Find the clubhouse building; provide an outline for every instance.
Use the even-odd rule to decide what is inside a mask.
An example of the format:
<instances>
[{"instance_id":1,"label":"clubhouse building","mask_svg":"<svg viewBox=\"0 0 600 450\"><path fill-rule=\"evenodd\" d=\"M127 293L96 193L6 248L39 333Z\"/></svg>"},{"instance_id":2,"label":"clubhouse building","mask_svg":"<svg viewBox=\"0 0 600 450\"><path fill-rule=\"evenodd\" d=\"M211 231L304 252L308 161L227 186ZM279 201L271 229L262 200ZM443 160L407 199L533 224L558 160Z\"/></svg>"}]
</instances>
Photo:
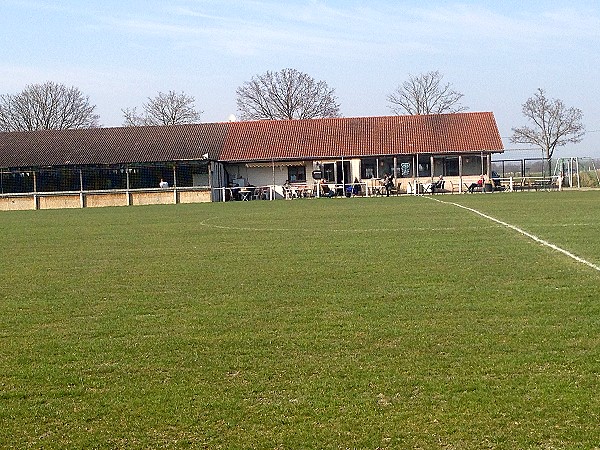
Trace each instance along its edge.
<instances>
[{"instance_id":1,"label":"clubhouse building","mask_svg":"<svg viewBox=\"0 0 600 450\"><path fill-rule=\"evenodd\" d=\"M379 194L383 176L393 177L395 193L420 193L426 184L443 177L445 192L464 192L466 185L491 173L491 155L504 151L493 113L487 112L428 115L235 122L143 127L100 128L0 133L0 210L67 208L238 200L290 198L290 187L304 196L319 196L321 191L317 186L325 184L344 193L348 184L359 185L361 195Z\"/></svg>"}]
</instances>

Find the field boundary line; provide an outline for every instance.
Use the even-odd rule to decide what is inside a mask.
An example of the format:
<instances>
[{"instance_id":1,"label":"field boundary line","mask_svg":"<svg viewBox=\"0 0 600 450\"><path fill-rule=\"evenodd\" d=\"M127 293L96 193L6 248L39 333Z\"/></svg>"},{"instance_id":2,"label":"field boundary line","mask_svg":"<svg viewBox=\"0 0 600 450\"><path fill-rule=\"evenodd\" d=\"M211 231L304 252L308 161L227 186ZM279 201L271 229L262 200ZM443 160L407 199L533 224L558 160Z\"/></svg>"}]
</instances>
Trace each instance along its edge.
<instances>
[{"instance_id":1,"label":"field boundary line","mask_svg":"<svg viewBox=\"0 0 600 450\"><path fill-rule=\"evenodd\" d=\"M478 210L453 202L449 202L430 197L423 197L447 205L452 205L471 212L496 223L502 226L513 230L524 236L525 236L538 243L565 255L568 257L593 269L600 272L600 266L594 264L564 249L518 227L493 217Z\"/></svg>"},{"instance_id":2,"label":"field boundary line","mask_svg":"<svg viewBox=\"0 0 600 450\"><path fill-rule=\"evenodd\" d=\"M269 232L293 232L314 233L316 228L280 228L258 227L238 226L222 225L210 223L216 217L209 217L197 223L201 226L218 229L236 231ZM337 228L328 228L327 230L331 232L372 233L389 232L415 231L430 232L454 231L460 229L457 227L412 227L410 228L366 228L362 229L356 228L349 228L345 229ZM481 227L468 227L476 230L481 229ZM491 226L488 228L497 228L497 226ZM466 229L462 226L461 230Z\"/></svg>"}]
</instances>

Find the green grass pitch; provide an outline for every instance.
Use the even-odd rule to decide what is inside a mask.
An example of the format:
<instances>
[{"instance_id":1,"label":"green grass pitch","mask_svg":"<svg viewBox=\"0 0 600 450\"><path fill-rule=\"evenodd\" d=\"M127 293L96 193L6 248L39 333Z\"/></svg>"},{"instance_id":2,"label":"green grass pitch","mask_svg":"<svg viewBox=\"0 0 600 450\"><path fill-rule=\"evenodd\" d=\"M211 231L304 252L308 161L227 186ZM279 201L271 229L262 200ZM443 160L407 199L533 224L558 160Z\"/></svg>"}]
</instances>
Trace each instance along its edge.
<instances>
[{"instance_id":1,"label":"green grass pitch","mask_svg":"<svg viewBox=\"0 0 600 450\"><path fill-rule=\"evenodd\" d=\"M544 449L599 448L600 432L600 272L520 234L450 203L459 203L516 226L596 265L600 265L600 191L419 197L320 199L0 213L0 448L155 448L260 449L339 448Z\"/></svg>"}]
</instances>

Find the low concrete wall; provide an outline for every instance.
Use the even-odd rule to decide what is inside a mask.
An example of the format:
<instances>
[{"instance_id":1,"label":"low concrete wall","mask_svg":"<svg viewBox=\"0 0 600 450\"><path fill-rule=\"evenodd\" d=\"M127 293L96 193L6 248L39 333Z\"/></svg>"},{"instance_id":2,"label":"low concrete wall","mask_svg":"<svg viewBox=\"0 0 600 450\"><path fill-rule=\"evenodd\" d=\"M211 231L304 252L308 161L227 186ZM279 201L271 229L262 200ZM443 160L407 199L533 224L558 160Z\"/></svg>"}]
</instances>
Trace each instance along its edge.
<instances>
[{"instance_id":1,"label":"low concrete wall","mask_svg":"<svg viewBox=\"0 0 600 450\"><path fill-rule=\"evenodd\" d=\"M37 205L38 209L56 209L77 208L81 208L81 196L78 194L58 194L49 196L47 195L37 196Z\"/></svg>"},{"instance_id":2,"label":"low concrete wall","mask_svg":"<svg viewBox=\"0 0 600 450\"><path fill-rule=\"evenodd\" d=\"M170 188L168 189L156 189L101 191L67 192L45 193L11 194L0 194L0 211L74 208L143 205L211 202L211 191L207 188Z\"/></svg>"},{"instance_id":3,"label":"low concrete wall","mask_svg":"<svg viewBox=\"0 0 600 450\"><path fill-rule=\"evenodd\" d=\"M34 210L35 206L33 195L27 195L25 196L4 196L0 197L0 211Z\"/></svg>"},{"instance_id":4,"label":"low concrete wall","mask_svg":"<svg viewBox=\"0 0 600 450\"><path fill-rule=\"evenodd\" d=\"M188 203L196 203L211 202L211 191L207 190L203 191L178 191L178 202L183 204Z\"/></svg>"},{"instance_id":5,"label":"low concrete wall","mask_svg":"<svg viewBox=\"0 0 600 450\"><path fill-rule=\"evenodd\" d=\"M102 193L89 193L85 195L85 207L98 207L121 206L128 206L128 194L125 192L104 192Z\"/></svg>"},{"instance_id":6,"label":"low concrete wall","mask_svg":"<svg viewBox=\"0 0 600 450\"><path fill-rule=\"evenodd\" d=\"M170 204L175 203L175 193L170 189L162 191L140 192L131 192L131 205L145 205L166 204Z\"/></svg>"}]
</instances>

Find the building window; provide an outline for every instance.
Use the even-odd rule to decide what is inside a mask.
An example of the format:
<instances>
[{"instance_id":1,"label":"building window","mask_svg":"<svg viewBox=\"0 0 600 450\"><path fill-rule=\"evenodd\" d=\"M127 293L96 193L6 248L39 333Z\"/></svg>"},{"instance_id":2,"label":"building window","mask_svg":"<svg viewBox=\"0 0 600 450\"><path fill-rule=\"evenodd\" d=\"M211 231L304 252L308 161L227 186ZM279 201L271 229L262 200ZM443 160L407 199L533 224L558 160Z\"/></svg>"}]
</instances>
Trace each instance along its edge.
<instances>
[{"instance_id":1,"label":"building window","mask_svg":"<svg viewBox=\"0 0 600 450\"><path fill-rule=\"evenodd\" d=\"M476 155L471 155L463 157L462 176L476 175L480 175L484 173L483 160L480 156Z\"/></svg>"},{"instance_id":2,"label":"building window","mask_svg":"<svg viewBox=\"0 0 600 450\"><path fill-rule=\"evenodd\" d=\"M392 157L386 157L382 158L379 158L379 171L378 176L379 178L383 178L386 174L391 175L395 174L394 173L394 158Z\"/></svg>"},{"instance_id":3,"label":"building window","mask_svg":"<svg viewBox=\"0 0 600 450\"><path fill-rule=\"evenodd\" d=\"M327 164L323 164L323 178L326 182L335 183L335 165L332 163L325 163Z\"/></svg>"},{"instance_id":4,"label":"building window","mask_svg":"<svg viewBox=\"0 0 600 450\"><path fill-rule=\"evenodd\" d=\"M399 178L404 178L413 176L412 175L412 164L411 160L407 159L402 159L398 158L397 165L397 172L396 176Z\"/></svg>"},{"instance_id":5,"label":"building window","mask_svg":"<svg viewBox=\"0 0 600 450\"><path fill-rule=\"evenodd\" d=\"M450 156L448 157L434 157L434 176L459 176L459 160L458 156Z\"/></svg>"},{"instance_id":6,"label":"building window","mask_svg":"<svg viewBox=\"0 0 600 450\"><path fill-rule=\"evenodd\" d=\"M449 157L445 159L445 171L444 175L451 176L458 176L459 174L459 162L458 157Z\"/></svg>"},{"instance_id":7,"label":"building window","mask_svg":"<svg viewBox=\"0 0 600 450\"><path fill-rule=\"evenodd\" d=\"M361 160L361 178L366 179L377 178L377 159L371 158Z\"/></svg>"},{"instance_id":8,"label":"building window","mask_svg":"<svg viewBox=\"0 0 600 450\"><path fill-rule=\"evenodd\" d=\"M292 166L288 167L288 178L289 182L293 183L294 182L305 182L306 180L306 168L303 166Z\"/></svg>"},{"instance_id":9,"label":"building window","mask_svg":"<svg viewBox=\"0 0 600 450\"><path fill-rule=\"evenodd\" d=\"M431 166L430 162L419 162L418 167L418 176L421 177L430 177L431 175Z\"/></svg>"}]
</instances>

